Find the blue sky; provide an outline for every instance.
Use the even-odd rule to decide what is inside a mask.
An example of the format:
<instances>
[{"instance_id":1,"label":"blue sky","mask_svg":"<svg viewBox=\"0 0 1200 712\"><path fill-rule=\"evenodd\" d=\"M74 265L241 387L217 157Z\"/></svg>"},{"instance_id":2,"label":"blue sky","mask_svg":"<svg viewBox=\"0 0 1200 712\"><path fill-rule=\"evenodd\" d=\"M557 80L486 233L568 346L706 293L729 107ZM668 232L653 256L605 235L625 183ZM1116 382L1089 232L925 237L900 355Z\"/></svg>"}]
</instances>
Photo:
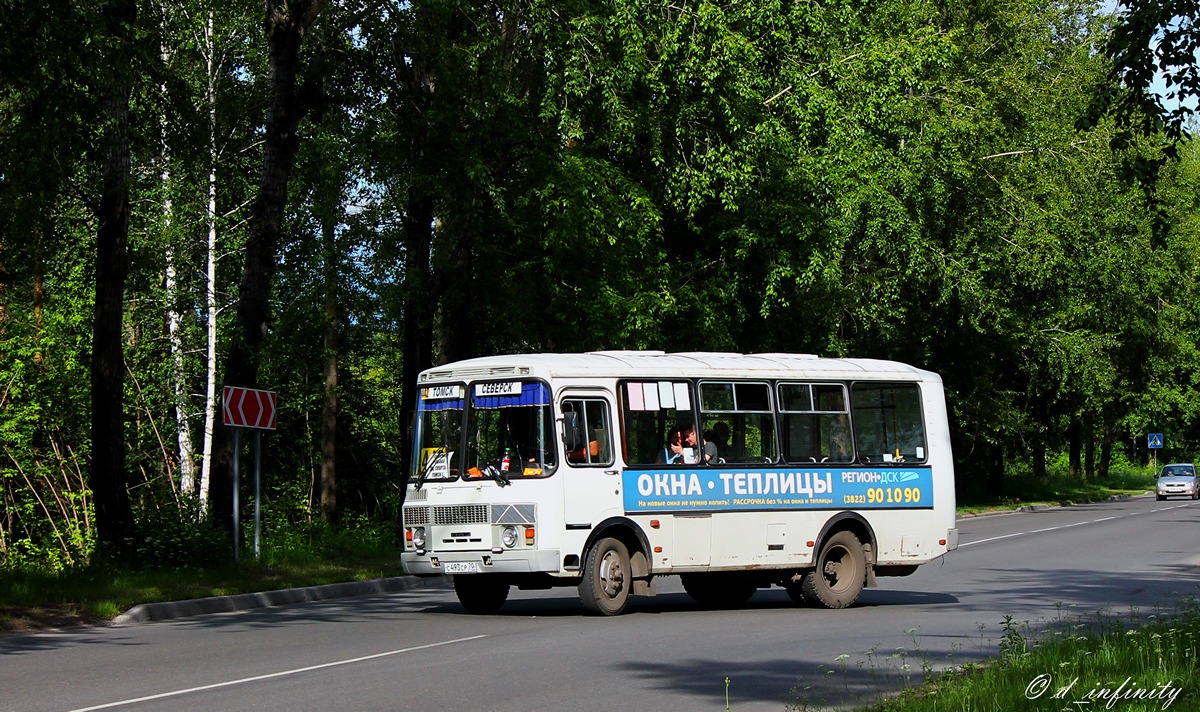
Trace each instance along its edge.
<instances>
[{"instance_id":1,"label":"blue sky","mask_svg":"<svg viewBox=\"0 0 1200 712\"><path fill-rule=\"evenodd\" d=\"M1169 100L1164 96L1167 89L1164 78L1160 75L1156 80L1152 88L1162 99L1164 107L1168 112L1178 108L1181 102ZM1117 0L1103 0L1101 7L1104 11L1115 13L1117 10ZM1184 103L1193 109L1197 109L1197 99L1194 96ZM1196 59L1200 63L1200 56Z\"/></svg>"}]
</instances>

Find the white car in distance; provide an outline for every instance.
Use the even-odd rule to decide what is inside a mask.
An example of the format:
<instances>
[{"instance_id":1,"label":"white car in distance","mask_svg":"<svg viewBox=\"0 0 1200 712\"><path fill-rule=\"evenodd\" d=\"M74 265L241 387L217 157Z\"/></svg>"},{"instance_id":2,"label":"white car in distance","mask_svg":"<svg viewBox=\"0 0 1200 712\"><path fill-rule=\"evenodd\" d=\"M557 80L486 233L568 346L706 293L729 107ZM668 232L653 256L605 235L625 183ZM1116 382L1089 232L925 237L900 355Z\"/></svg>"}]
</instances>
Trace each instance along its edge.
<instances>
[{"instance_id":1,"label":"white car in distance","mask_svg":"<svg viewBox=\"0 0 1200 712\"><path fill-rule=\"evenodd\" d=\"M1195 465L1191 463L1174 463L1165 465L1157 477L1156 486L1156 499L1160 501L1172 496L1181 496L1193 499L1200 499L1200 483Z\"/></svg>"}]
</instances>

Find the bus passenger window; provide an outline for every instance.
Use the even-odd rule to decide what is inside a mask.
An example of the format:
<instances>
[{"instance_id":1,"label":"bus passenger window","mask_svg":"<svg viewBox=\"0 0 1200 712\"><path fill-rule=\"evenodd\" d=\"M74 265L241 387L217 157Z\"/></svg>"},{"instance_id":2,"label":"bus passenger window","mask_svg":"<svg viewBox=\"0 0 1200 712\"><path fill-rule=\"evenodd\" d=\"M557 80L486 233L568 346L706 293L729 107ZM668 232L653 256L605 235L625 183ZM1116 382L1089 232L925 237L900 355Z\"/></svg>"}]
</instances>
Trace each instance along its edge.
<instances>
[{"instance_id":1,"label":"bus passenger window","mask_svg":"<svg viewBox=\"0 0 1200 712\"><path fill-rule=\"evenodd\" d=\"M571 442L571 434L564 432L569 448L565 455L567 462L576 465L609 466L613 463L609 408L606 400L588 398L564 400L562 404L565 428L577 428L577 442Z\"/></svg>"},{"instance_id":2,"label":"bus passenger window","mask_svg":"<svg viewBox=\"0 0 1200 712\"><path fill-rule=\"evenodd\" d=\"M705 382L700 384L702 425L705 436L705 453L710 465L730 463L754 464L775 462L776 458L776 439L769 384L754 382Z\"/></svg>"},{"instance_id":3,"label":"bus passenger window","mask_svg":"<svg viewBox=\"0 0 1200 712\"><path fill-rule=\"evenodd\" d=\"M875 463L898 463L926 460L926 440L919 387L912 383L877 383L863 382L854 384L851 394L855 435L858 451L863 460Z\"/></svg>"},{"instance_id":4,"label":"bus passenger window","mask_svg":"<svg viewBox=\"0 0 1200 712\"><path fill-rule=\"evenodd\" d=\"M648 381L644 382L626 382L620 385L623 446L626 462L632 465L650 465L663 464L664 454L668 451L670 434L676 428L683 430L694 427L694 417L692 409L693 396L690 383L680 381ZM686 463L695 463L700 457L694 444L690 446L690 455L683 458Z\"/></svg>"},{"instance_id":5,"label":"bus passenger window","mask_svg":"<svg viewBox=\"0 0 1200 712\"><path fill-rule=\"evenodd\" d=\"M837 384L781 383L779 393L784 456L789 463L849 463L853 461L849 412L844 386Z\"/></svg>"}]
</instances>

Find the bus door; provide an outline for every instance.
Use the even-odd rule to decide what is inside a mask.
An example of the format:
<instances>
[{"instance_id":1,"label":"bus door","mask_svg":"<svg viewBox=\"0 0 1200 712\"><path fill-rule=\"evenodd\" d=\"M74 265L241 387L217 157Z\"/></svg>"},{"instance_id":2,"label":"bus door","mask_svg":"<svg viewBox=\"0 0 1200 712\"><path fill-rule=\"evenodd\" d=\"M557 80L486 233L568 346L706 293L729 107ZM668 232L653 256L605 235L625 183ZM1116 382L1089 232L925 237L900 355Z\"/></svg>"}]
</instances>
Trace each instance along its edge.
<instances>
[{"instance_id":1,"label":"bus door","mask_svg":"<svg viewBox=\"0 0 1200 712\"><path fill-rule=\"evenodd\" d=\"M559 407L563 440L565 447L563 481L565 525L569 528L586 526L590 528L605 518L621 512L620 470L615 461L614 436L611 395L600 391L569 391L560 396Z\"/></svg>"}]
</instances>

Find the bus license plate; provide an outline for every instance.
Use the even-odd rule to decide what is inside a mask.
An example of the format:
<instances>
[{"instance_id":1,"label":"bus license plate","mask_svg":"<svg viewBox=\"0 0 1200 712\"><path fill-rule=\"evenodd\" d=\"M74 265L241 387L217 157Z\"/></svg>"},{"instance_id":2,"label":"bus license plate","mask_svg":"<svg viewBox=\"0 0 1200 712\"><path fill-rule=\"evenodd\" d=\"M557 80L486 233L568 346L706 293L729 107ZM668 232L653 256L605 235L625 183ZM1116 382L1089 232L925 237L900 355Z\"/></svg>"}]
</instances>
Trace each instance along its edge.
<instances>
[{"instance_id":1,"label":"bus license plate","mask_svg":"<svg viewBox=\"0 0 1200 712\"><path fill-rule=\"evenodd\" d=\"M444 573L449 574L478 573L480 572L477 562L447 562L443 564Z\"/></svg>"}]
</instances>

